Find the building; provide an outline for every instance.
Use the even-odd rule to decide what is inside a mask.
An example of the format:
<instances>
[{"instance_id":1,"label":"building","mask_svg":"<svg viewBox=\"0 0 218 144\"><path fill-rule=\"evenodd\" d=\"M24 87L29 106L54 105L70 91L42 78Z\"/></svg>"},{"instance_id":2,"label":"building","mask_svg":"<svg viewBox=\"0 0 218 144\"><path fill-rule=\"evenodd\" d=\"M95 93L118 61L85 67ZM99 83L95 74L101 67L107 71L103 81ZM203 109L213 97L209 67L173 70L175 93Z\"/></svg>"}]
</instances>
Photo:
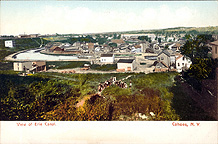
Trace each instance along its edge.
<instances>
[{"instance_id":1,"label":"building","mask_svg":"<svg viewBox=\"0 0 218 144\"><path fill-rule=\"evenodd\" d=\"M214 59L218 59L218 40L216 41L210 43L210 44L212 47L212 58Z\"/></svg>"},{"instance_id":2,"label":"building","mask_svg":"<svg viewBox=\"0 0 218 144\"><path fill-rule=\"evenodd\" d=\"M15 62L13 63L14 71L26 71L31 69L32 67L32 62Z\"/></svg>"},{"instance_id":3,"label":"building","mask_svg":"<svg viewBox=\"0 0 218 144\"><path fill-rule=\"evenodd\" d=\"M170 57L170 53L166 50L161 51L158 55L157 60L160 61L164 62L169 68L170 65L170 61L171 63Z\"/></svg>"},{"instance_id":4,"label":"building","mask_svg":"<svg viewBox=\"0 0 218 144\"><path fill-rule=\"evenodd\" d=\"M33 72L46 71L46 62L44 61L34 61L36 62L32 62L32 69L31 67L30 71Z\"/></svg>"},{"instance_id":5,"label":"building","mask_svg":"<svg viewBox=\"0 0 218 144\"><path fill-rule=\"evenodd\" d=\"M94 43L88 43L88 48L90 53L93 53L94 51Z\"/></svg>"},{"instance_id":6,"label":"building","mask_svg":"<svg viewBox=\"0 0 218 144\"><path fill-rule=\"evenodd\" d=\"M127 71L134 71L136 68L136 63L134 59L120 59L117 63L117 71L122 71L120 70Z\"/></svg>"},{"instance_id":7,"label":"building","mask_svg":"<svg viewBox=\"0 0 218 144\"><path fill-rule=\"evenodd\" d=\"M101 54L100 61L102 63L114 63L115 58L113 54Z\"/></svg>"},{"instance_id":8,"label":"building","mask_svg":"<svg viewBox=\"0 0 218 144\"><path fill-rule=\"evenodd\" d=\"M162 61L155 61L153 65L155 66L154 72L162 72L169 71L169 67Z\"/></svg>"},{"instance_id":9,"label":"building","mask_svg":"<svg viewBox=\"0 0 218 144\"><path fill-rule=\"evenodd\" d=\"M80 42L76 42L72 45L75 47L80 47L81 46Z\"/></svg>"},{"instance_id":10,"label":"building","mask_svg":"<svg viewBox=\"0 0 218 144\"><path fill-rule=\"evenodd\" d=\"M49 50L49 52L60 52L64 51L64 49L57 46L52 46Z\"/></svg>"},{"instance_id":11,"label":"building","mask_svg":"<svg viewBox=\"0 0 218 144\"><path fill-rule=\"evenodd\" d=\"M33 72L46 71L46 62L44 61L37 61L33 62L14 62L13 67L14 65L14 71L22 71Z\"/></svg>"},{"instance_id":12,"label":"building","mask_svg":"<svg viewBox=\"0 0 218 144\"><path fill-rule=\"evenodd\" d=\"M12 40L9 40L5 41L5 47L7 47L11 48L15 47L15 42Z\"/></svg>"},{"instance_id":13,"label":"building","mask_svg":"<svg viewBox=\"0 0 218 144\"><path fill-rule=\"evenodd\" d=\"M176 55L176 68L177 72L182 72L182 70L190 69L189 68L192 63L191 60L187 57L184 56L180 54L178 55Z\"/></svg>"},{"instance_id":14,"label":"building","mask_svg":"<svg viewBox=\"0 0 218 144\"><path fill-rule=\"evenodd\" d=\"M125 41L121 39L112 39L111 41L112 43L116 43L118 47L119 45L120 47L120 45L125 43Z\"/></svg>"}]
</instances>

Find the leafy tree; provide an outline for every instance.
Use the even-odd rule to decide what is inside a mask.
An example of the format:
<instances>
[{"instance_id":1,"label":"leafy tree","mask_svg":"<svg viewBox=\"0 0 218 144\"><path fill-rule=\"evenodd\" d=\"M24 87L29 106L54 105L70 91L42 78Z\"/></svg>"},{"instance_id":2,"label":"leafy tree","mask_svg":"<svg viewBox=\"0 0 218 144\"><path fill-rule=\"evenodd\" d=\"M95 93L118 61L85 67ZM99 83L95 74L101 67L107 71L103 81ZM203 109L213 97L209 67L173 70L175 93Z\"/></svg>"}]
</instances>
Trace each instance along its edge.
<instances>
[{"instance_id":1,"label":"leafy tree","mask_svg":"<svg viewBox=\"0 0 218 144\"><path fill-rule=\"evenodd\" d=\"M117 39L117 34L115 33L114 32L113 39Z\"/></svg>"},{"instance_id":2,"label":"leafy tree","mask_svg":"<svg viewBox=\"0 0 218 144\"><path fill-rule=\"evenodd\" d=\"M120 33L117 37L117 39L120 39L121 38L121 34Z\"/></svg>"},{"instance_id":3,"label":"leafy tree","mask_svg":"<svg viewBox=\"0 0 218 144\"><path fill-rule=\"evenodd\" d=\"M184 46L180 49L181 53L182 54L189 57L191 59L192 63L192 64L189 71L188 70L189 75L199 80L201 80L207 78L213 70L212 67L214 67L214 63L215 64L212 59L208 57L208 53L209 49L207 45L208 41L213 41L213 39L211 35L199 35L193 38L189 35L185 35L187 40Z\"/></svg>"},{"instance_id":4,"label":"leafy tree","mask_svg":"<svg viewBox=\"0 0 218 144\"><path fill-rule=\"evenodd\" d=\"M117 47L117 44L115 43L109 43L109 46L112 47Z\"/></svg>"},{"instance_id":5,"label":"leafy tree","mask_svg":"<svg viewBox=\"0 0 218 144\"><path fill-rule=\"evenodd\" d=\"M138 39L140 40L144 40L148 41L148 36L139 36Z\"/></svg>"},{"instance_id":6,"label":"leafy tree","mask_svg":"<svg viewBox=\"0 0 218 144\"><path fill-rule=\"evenodd\" d=\"M213 71L214 63L212 59L208 58L203 58L205 59L199 58L195 58L192 65L191 65L189 70L188 72L190 76L193 76L199 80L208 78L212 71Z\"/></svg>"},{"instance_id":7,"label":"leafy tree","mask_svg":"<svg viewBox=\"0 0 218 144\"><path fill-rule=\"evenodd\" d=\"M206 35L198 35L197 37L193 38L189 35L186 35L186 38L187 40L184 46L180 49L181 53L182 54L188 56L193 62L194 58L206 58L208 57L208 53L209 49L207 45L206 45L208 41L208 40L213 41L212 36Z\"/></svg>"},{"instance_id":8,"label":"leafy tree","mask_svg":"<svg viewBox=\"0 0 218 144\"><path fill-rule=\"evenodd\" d=\"M161 38L158 38L158 42L161 43Z\"/></svg>"}]
</instances>

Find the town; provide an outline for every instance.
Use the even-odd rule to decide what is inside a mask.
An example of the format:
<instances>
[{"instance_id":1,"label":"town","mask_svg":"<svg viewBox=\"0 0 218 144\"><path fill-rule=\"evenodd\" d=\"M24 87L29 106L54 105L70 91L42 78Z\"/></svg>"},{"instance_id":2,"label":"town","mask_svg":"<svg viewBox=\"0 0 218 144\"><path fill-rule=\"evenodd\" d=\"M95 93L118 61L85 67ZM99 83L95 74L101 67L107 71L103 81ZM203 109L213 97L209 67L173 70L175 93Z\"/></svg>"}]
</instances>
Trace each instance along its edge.
<instances>
[{"instance_id":1,"label":"town","mask_svg":"<svg viewBox=\"0 0 218 144\"><path fill-rule=\"evenodd\" d=\"M141 144L148 143L162 144L177 143L217 143L218 97L218 40L217 1L64 1L4 1L0 2L1 7L0 36L0 80L1 138L0 143L110 143L114 144L127 143Z\"/></svg>"},{"instance_id":2,"label":"town","mask_svg":"<svg viewBox=\"0 0 218 144\"><path fill-rule=\"evenodd\" d=\"M147 34L115 34L101 34L89 35L67 36L55 36L53 35L49 36L36 34L28 35L21 35L13 37L13 39L8 39L4 41L5 47L12 49L17 46L14 39L40 38L41 42L40 46L35 48L32 53L28 52L31 50L26 50L12 54L6 57L4 60L15 61L13 65L15 71L25 71L24 75L31 73L42 71L49 71L49 67L56 67L50 64L46 69L46 61L86 61L87 63L83 65L83 68L70 69L70 67L64 71L60 70L56 72L63 72L67 73L72 71L81 73L85 71L92 73L98 71L92 71L89 66L93 64L108 66L106 65L114 65L114 69L110 70L110 72L143 72L147 73L154 72L159 72L172 71L181 72L188 69L192 63L190 58L181 54L180 50L186 42L185 34L172 34L168 37L163 35ZM208 52L214 59L217 58L217 41L208 44L210 52ZM46 44L41 43L44 40L49 40L49 38L56 38L59 42L51 41ZM54 59L50 58L46 59L45 56L53 56ZM213 38L217 39L217 35L213 35ZM26 53L28 57L21 57ZM7 37L1 37L5 39ZM38 55L35 58L34 55Z\"/></svg>"},{"instance_id":3,"label":"town","mask_svg":"<svg viewBox=\"0 0 218 144\"><path fill-rule=\"evenodd\" d=\"M1 73L2 85L6 85L7 91L3 92L3 97L9 97L17 94L19 101L24 98L28 100L24 103L32 103L33 107L29 104L22 104L18 107L14 108L16 114L18 109L24 106L29 108L23 111L29 115L19 115L17 119L46 120L197 120L213 120L217 119L217 106L216 102L217 96L217 58L218 34L199 33L197 28L174 28L174 30L168 29L150 32L118 32L86 34L58 34L50 35L28 34L16 36L1 36L0 40L2 45L1 68ZM34 109L39 105L39 100L42 109L32 113L27 112L28 109ZM62 105L67 107L63 118L59 117ZM10 110L14 105L7 106L6 98L4 106ZM21 83L26 82L24 88L26 92L24 93ZM167 105L171 108L167 109L163 105ZM90 109L94 103L95 109ZM3 109L5 114L8 109ZM71 111L71 116L66 112ZM147 109L141 109L146 105ZM97 113L90 116L89 113ZM109 110L114 109L112 114ZM195 108L190 110L189 106ZM102 118L97 116L103 114ZM199 115L194 114L198 111ZM35 99L29 99L30 96ZM187 101L186 105L183 101ZM8 119L6 115L4 119ZM197 43L194 47L191 46ZM73 104L73 107L68 104ZM59 106L60 102L63 104Z\"/></svg>"}]
</instances>

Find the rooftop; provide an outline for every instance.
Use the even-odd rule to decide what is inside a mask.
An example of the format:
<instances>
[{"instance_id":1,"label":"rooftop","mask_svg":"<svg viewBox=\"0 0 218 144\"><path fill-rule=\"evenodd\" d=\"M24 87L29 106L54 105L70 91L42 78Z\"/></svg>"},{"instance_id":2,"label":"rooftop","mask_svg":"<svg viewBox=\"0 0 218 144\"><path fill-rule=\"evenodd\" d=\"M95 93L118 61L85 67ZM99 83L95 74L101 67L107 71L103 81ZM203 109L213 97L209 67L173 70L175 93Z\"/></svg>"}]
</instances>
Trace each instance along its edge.
<instances>
[{"instance_id":1,"label":"rooftop","mask_svg":"<svg viewBox=\"0 0 218 144\"><path fill-rule=\"evenodd\" d=\"M116 63L131 63L135 60L133 59L118 59L120 60Z\"/></svg>"},{"instance_id":2,"label":"rooftop","mask_svg":"<svg viewBox=\"0 0 218 144\"><path fill-rule=\"evenodd\" d=\"M101 57L113 57L113 54L101 54Z\"/></svg>"},{"instance_id":3,"label":"rooftop","mask_svg":"<svg viewBox=\"0 0 218 144\"><path fill-rule=\"evenodd\" d=\"M170 53L166 50L161 51L158 55L158 56L162 54L163 53L170 57Z\"/></svg>"}]
</instances>

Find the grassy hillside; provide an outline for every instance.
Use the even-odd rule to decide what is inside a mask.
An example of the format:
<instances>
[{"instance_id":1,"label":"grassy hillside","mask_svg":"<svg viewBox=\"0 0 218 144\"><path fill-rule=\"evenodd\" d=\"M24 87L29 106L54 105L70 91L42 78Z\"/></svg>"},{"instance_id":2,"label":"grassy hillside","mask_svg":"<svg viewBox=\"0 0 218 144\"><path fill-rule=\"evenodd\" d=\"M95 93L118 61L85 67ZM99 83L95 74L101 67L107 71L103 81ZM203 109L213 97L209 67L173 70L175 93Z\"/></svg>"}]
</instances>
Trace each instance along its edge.
<instances>
[{"instance_id":1,"label":"grassy hillside","mask_svg":"<svg viewBox=\"0 0 218 144\"><path fill-rule=\"evenodd\" d=\"M190 109L185 108L182 102L177 100L182 99L188 103L191 104L187 97L187 94L180 92L178 95L177 84L174 80L176 73L133 74L129 73L107 74L72 74L50 73L38 73L28 77L20 77L16 75L16 73L7 74L4 72L0 72L1 87L1 111L2 113L1 120L61 120L65 121L70 120L177 120L182 119L189 120L195 120L196 116L199 113L206 115L201 109L195 107L195 111L190 111ZM128 80L122 80L129 85L130 79L133 85L132 88L123 89L117 86L113 85L105 89L101 95L105 97L91 96L96 94L98 88L98 84L103 82L115 76L116 76L118 80L131 76ZM82 107L76 107L77 103L84 99L85 97L86 100ZM148 117L144 119L139 117L139 113ZM151 116L149 112L153 112L156 116ZM191 118L189 114L194 112L195 112ZM208 119L201 119L204 120L211 120L207 117L202 117ZM178 109L182 109L182 111L178 111ZM86 97L91 97L90 100Z\"/></svg>"}]
</instances>

